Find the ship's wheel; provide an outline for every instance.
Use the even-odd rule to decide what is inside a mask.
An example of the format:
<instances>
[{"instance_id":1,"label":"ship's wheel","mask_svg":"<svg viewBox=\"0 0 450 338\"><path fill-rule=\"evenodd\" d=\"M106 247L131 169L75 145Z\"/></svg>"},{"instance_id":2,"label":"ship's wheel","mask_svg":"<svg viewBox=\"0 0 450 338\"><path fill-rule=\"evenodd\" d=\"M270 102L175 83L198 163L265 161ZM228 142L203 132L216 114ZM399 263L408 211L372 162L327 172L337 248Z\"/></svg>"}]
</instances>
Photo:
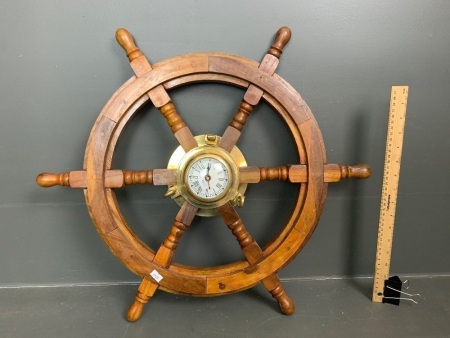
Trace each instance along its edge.
<instances>
[{"instance_id":1,"label":"ship's wheel","mask_svg":"<svg viewBox=\"0 0 450 338\"><path fill-rule=\"evenodd\" d=\"M115 92L101 112L91 131L86 150L83 170L58 174L44 173L37 176L37 183L44 187L60 185L84 189L87 207L98 232L112 252L130 271L143 278L134 301L128 310L126 319L133 321L139 319L144 305L158 288L169 292L197 296L213 296L241 291L261 282L276 300L283 314L293 314L295 307L293 301L287 296L276 273L291 261L304 246L317 225L326 197L327 183L350 177L365 178L370 177L370 169L367 165L347 166L327 163L324 144L317 124L309 108L297 92L284 80L275 73L281 54L291 35L290 28L282 27L277 33L273 44L260 63L237 56L223 53L196 53L170 58L152 66L135 44L129 32L124 29L117 30L116 38L125 51L135 74ZM149 100L159 109L180 145L173 153L166 168L135 171L113 169L112 162L117 142L125 126L139 108ZM177 112L168 94L175 87L206 81L213 81L244 88L245 94L237 111L221 136L206 133L195 137ZM134 184L168 185L167 193L180 207L168 234L159 248L152 249L134 233L121 212L114 193L115 189ZM248 117L261 98L267 102L286 124L295 142L299 162L276 167L263 167L247 165L244 155L236 146ZM236 206L243 207L247 185L268 180L281 180L300 185L296 201L290 217L279 233L265 247L260 247L246 228L236 210ZM232 231L246 259L223 265L206 267L186 266L173 261L179 241L195 217L215 217Z\"/></svg>"}]
</instances>

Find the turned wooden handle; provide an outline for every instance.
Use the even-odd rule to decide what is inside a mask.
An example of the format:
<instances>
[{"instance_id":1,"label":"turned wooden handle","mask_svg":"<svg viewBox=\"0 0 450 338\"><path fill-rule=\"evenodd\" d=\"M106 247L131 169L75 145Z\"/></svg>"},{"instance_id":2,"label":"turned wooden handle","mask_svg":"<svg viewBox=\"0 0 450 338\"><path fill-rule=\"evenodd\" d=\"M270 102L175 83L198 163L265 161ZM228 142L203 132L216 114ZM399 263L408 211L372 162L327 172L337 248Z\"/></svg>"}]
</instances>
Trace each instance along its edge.
<instances>
[{"instance_id":1,"label":"turned wooden handle","mask_svg":"<svg viewBox=\"0 0 450 338\"><path fill-rule=\"evenodd\" d=\"M365 164L359 164L357 165L349 166L345 166L341 165L340 167L341 173L341 178L350 178L365 179L371 176L371 168L369 165Z\"/></svg>"},{"instance_id":2,"label":"turned wooden handle","mask_svg":"<svg viewBox=\"0 0 450 338\"><path fill-rule=\"evenodd\" d=\"M371 176L371 169L369 165L365 164L361 164L349 166L345 165L335 164L325 164L324 167L324 181L329 183L334 182L338 182L342 179L354 178L359 179L365 179ZM305 175L302 175L302 166L292 166L299 170L295 170L290 173L290 177L292 182L303 182L306 177Z\"/></svg>"},{"instance_id":3,"label":"turned wooden handle","mask_svg":"<svg viewBox=\"0 0 450 338\"><path fill-rule=\"evenodd\" d=\"M291 29L285 26L279 29L276 34L275 40L270 49L268 53L278 58L280 57L282 53L284 48L289 41L291 37Z\"/></svg>"},{"instance_id":4,"label":"turned wooden handle","mask_svg":"<svg viewBox=\"0 0 450 338\"><path fill-rule=\"evenodd\" d=\"M126 54L129 59L130 62L142 54L140 50L136 45L132 36L127 30L123 28L118 28L115 35L117 41L121 47L125 50Z\"/></svg>"},{"instance_id":5,"label":"turned wooden handle","mask_svg":"<svg viewBox=\"0 0 450 338\"><path fill-rule=\"evenodd\" d=\"M40 186L45 188L52 187L58 185L64 186L68 186L70 185L69 178L69 173L61 173L57 174L53 173L42 173L38 175L36 179L36 183Z\"/></svg>"},{"instance_id":6,"label":"turned wooden handle","mask_svg":"<svg viewBox=\"0 0 450 338\"><path fill-rule=\"evenodd\" d=\"M135 322L136 321L141 317L143 310L144 306L148 301L150 297L149 297L142 293L138 291L137 295L136 293L136 298L128 309L127 312L127 320L131 322Z\"/></svg>"},{"instance_id":7,"label":"turned wooden handle","mask_svg":"<svg viewBox=\"0 0 450 338\"><path fill-rule=\"evenodd\" d=\"M279 283L279 284L275 289L270 291L271 295L277 300L279 307L283 314L288 315L292 315L295 311L295 304L291 298L287 295L281 283Z\"/></svg>"}]
</instances>

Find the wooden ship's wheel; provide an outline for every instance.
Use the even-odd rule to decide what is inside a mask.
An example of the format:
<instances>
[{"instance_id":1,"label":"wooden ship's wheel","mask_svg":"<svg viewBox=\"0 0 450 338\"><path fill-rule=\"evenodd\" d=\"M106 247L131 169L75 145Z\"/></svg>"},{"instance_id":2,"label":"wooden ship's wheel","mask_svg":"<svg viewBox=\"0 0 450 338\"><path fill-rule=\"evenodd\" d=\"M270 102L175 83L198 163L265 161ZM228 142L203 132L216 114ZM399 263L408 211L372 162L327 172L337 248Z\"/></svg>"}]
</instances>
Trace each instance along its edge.
<instances>
[{"instance_id":1,"label":"wooden ship's wheel","mask_svg":"<svg viewBox=\"0 0 450 338\"><path fill-rule=\"evenodd\" d=\"M101 112L91 131L86 150L83 170L57 174L43 173L37 177L37 183L43 187L58 185L84 189L86 203L91 217L100 235L115 256L131 271L142 278L136 296L127 313L127 320L134 321L140 318L144 306L158 288L172 293L198 296L215 296L244 290L261 282L276 300L283 314L293 314L295 307L293 301L287 296L276 273L289 263L304 246L317 225L326 197L327 184L347 177L364 178L370 177L370 167L366 165L347 166L327 163L324 144L317 124L309 108L297 92L284 80L275 73L281 54L291 35L290 28L282 27L277 33L273 44L260 63L237 56L224 53L196 53L176 57L151 65L136 45L130 33L124 29L117 30L116 39L125 51L135 74L116 91ZM112 169L112 161L117 141L127 123L138 109L149 100L160 110L180 145L173 153L166 168L136 171ZM246 92L237 111L222 136L207 134L195 137L177 112L168 94L175 87L206 81L213 81L244 88ZM167 193L180 207L169 233L159 248L153 250L133 232L119 209L114 190L131 184L168 185ZM250 114L262 98L272 107L286 124L295 142L295 148L299 159L297 163L274 167L248 166L243 155L236 145ZM281 180L300 185L296 201L290 217L276 237L263 247L259 246L244 225L235 208L243 206L247 184L255 184L266 180ZM178 243L196 215L202 217L215 216L223 221L235 237L246 259L224 265L205 267L186 266L173 261Z\"/></svg>"}]
</instances>

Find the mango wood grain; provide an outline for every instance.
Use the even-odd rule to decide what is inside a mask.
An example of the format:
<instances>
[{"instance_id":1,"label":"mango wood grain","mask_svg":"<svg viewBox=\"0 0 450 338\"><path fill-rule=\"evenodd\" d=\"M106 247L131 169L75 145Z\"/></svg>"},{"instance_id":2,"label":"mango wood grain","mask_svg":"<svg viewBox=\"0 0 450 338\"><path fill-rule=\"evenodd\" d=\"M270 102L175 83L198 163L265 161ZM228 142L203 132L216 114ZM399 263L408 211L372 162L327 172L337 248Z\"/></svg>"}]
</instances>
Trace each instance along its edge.
<instances>
[{"instance_id":1,"label":"mango wood grain","mask_svg":"<svg viewBox=\"0 0 450 338\"><path fill-rule=\"evenodd\" d=\"M191 269L187 269L187 270L190 275L191 271L188 271ZM115 139L117 137L113 136L112 139ZM239 268L242 264L238 264ZM111 157L113 156L109 156L107 157ZM198 274L201 275L201 274L202 273Z\"/></svg>"},{"instance_id":2,"label":"mango wood grain","mask_svg":"<svg viewBox=\"0 0 450 338\"><path fill-rule=\"evenodd\" d=\"M128 119L132 117L128 115L127 109L131 109L133 105L139 98L139 94L134 93L134 91L145 91L141 78L137 78L129 85L133 87L136 86L134 89L128 88L123 89L123 92L127 94L127 98L132 97L130 100L120 100L117 98L113 99L117 101L117 106L110 104L110 107L114 107L119 109L111 109L115 113L115 118L118 122L118 125L124 125L123 119ZM194 274L195 277L206 276L211 272L214 276L219 275L224 272L227 274L234 269L241 270L246 266L245 262L237 262L229 266L219 267L212 269L208 268L204 268L193 269L189 267L185 267L175 264L171 265L167 271L170 274L180 274L184 276L188 279L193 277L192 270L199 270L198 273ZM191 290L186 288L182 290L177 289L175 285L168 283L165 285L161 285L162 288L167 287L169 291L176 292L191 293L195 294L196 290ZM114 149L110 143L110 147L106 153L100 156L112 157L112 153ZM121 131L117 129L109 138L114 141L118 138L117 134ZM286 112L285 118L290 121L288 122L295 130L295 125ZM239 286L235 290L240 289L250 286L258 281ZM234 290L228 288L228 289L218 291L221 293L233 292ZM303 153L300 137L299 139L299 153ZM103 115L110 117L110 111L106 111ZM170 74L170 71L161 71L161 74ZM154 267L150 264L148 264L148 272ZM244 61L243 64L251 65L251 62ZM235 83L242 83L241 79L237 79ZM269 255L273 254L275 247L273 250L268 252ZM236 60L238 59L234 56L229 59ZM218 74L214 74L214 78L218 79ZM226 81L231 77L226 74ZM151 87L147 82L144 87ZM170 281L170 278L164 278L165 281ZM124 101L127 102L128 106L124 106ZM175 64L179 64L180 60L179 58ZM96 132L94 130L92 136L93 138ZM104 134L103 135L106 139L109 136ZM194 58L198 61L198 55ZM135 248L138 250L142 250L142 248ZM222 53L220 57L225 57ZM274 102L280 100L273 99ZM156 66L154 70L158 69ZM201 55L201 58L205 55ZM299 211L300 207L297 208Z\"/></svg>"},{"instance_id":3,"label":"mango wood grain","mask_svg":"<svg viewBox=\"0 0 450 338\"><path fill-rule=\"evenodd\" d=\"M264 258L264 254L260 247L247 230L231 203L227 203L217 209L224 221L238 241L239 244L246 259L251 267L246 269L246 273L251 273L250 269L252 268L260 261ZM294 302L287 296L279 279L274 273L261 280L261 281L264 286L278 302L280 308L283 313L288 315L293 313L295 309ZM223 283L219 284L219 288L226 289L227 285Z\"/></svg>"},{"instance_id":4,"label":"mango wood grain","mask_svg":"<svg viewBox=\"0 0 450 338\"><path fill-rule=\"evenodd\" d=\"M275 44L260 64L243 58L222 53L196 53L166 60L151 66L131 41L119 41L126 51L136 75L116 92L101 113L91 133L85 157L86 183L86 200L93 220L99 232L111 250L130 270L143 277L136 301L143 304L157 288L149 276L155 269L163 278L157 287L170 292L203 296L211 296L239 291L262 282L276 299L287 299L285 294L275 274L291 260L305 244L317 224L325 198L327 180L335 181L346 176L352 176L352 170L334 166L327 167L323 142L317 125L308 107L291 86L274 73L281 48ZM123 129L136 110L150 98L149 92L158 93L183 85L200 81L215 81L247 88L247 92L230 124L233 131L225 144L229 147L235 143L252 109L252 104L263 98L278 113L288 126L294 140L299 159L299 163L278 168L258 168L258 172L249 170L242 174L241 180L258 181L279 179L284 180L297 180L300 184L298 197L291 217L271 242L261 249L241 228L240 224L229 224L230 229L235 233L247 259L224 265L209 267L197 267L185 266L172 261L179 237L185 230L183 223L175 222L169 235L156 253L137 237L127 223L120 211L113 190L108 187L111 165L116 143ZM185 150L194 147L191 136L172 104L160 94L154 94L159 103L155 104L166 118L173 133ZM136 174L128 173L124 182L143 183L155 182L155 170L150 176L149 172ZM139 318L136 311L130 310L128 319Z\"/></svg>"},{"instance_id":5,"label":"mango wood grain","mask_svg":"<svg viewBox=\"0 0 450 338\"><path fill-rule=\"evenodd\" d=\"M169 126L177 139L185 151L187 152L197 146L197 145L191 132L177 112L167 92L161 83L146 93L155 106L159 109L161 113L166 119ZM118 42L125 51L131 66L137 77L139 77L146 73L150 72L152 68L149 62L140 50L135 44L134 40L130 33L125 28L121 28L116 31L116 38Z\"/></svg>"},{"instance_id":6,"label":"mango wood grain","mask_svg":"<svg viewBox=\"0 0 450 338\"><path fill-rule=\"evenodd\" d=\"M257 183L268 180L280 180L285 181L287 180L292 183L304 183L308 182L308 165L286 165L288 166L272 167L261 167L251 166L239 168L241 183ZM324 169L323 182L327 183L338 182L342 179L352 178L361 179L365 179L371 176L371 169L368 165L362 164L352 166L336 164L325 164Z\"/></svg>"},{"instance_id":7,"label":"mango wood grain","mask_svg":"<svg viewBox=\"0 0 450 338\"><path fill-rule=\"evenodd\" d=\"M258 183L262 181L270 180L281 180L285 181L290 178L290 171L289 166L271 167L259 167L252 166L248 167L243 167L239 168L240 176L240 183ZM306 166L297 166L299 167L297 171L304 173L305 179L307 178L306 170L307 171Z\"/></svg>"},{"instance_id":8,"label":"mango wood grain","mask_svg":"<svg viewBox=\"0 0 450 338\"><path fill-rule=\"evenodd\" d=\"M288 95L275 95L280 104L288 110L291 116L295 120L296 124L300 124L311 117L311 114L305 103L298 94L294 95L294 91L291 90L292 87L283 82L279 81L280 77L275 74L270 75L258 68L254 68L247 64L233 58L229 58L224 55L214 55L209 57L209 71L215 73L223 73L238 78L245 79L256 86L263 90L264 94L269 93L273 94L273 88L276 88Z\"/></svg>"},{"instance_id":9,"label":"mango wood grain","mask_svg":"<svg viewBox=\"0 0 450 338\"><path fill-rule=\"evenodd\" d=\"M297 126L305 136L303 140L305 148L307 154L311 154L308 158L308 177L311 179L304 186L306 190L304 203L302 212L294 213L289 222L293 221L290 227L286 227L277 235L277 239L272 242L265 250L271 249L276 246L272 254L267 255L259 262L251 266L250 270L236 271L225 277L221 276L216 278L211 276L208 279L208 292L213 294L219 292L220 288L228 287L232 289L247 283L251 284L258 280L262 280L278 271L292 260L295 256L304 246L312 234L318 221L325 197L326 189L326 183L323 182L323 159L320 155L322 152L320 132L315 127L316 125L314 120L310 119Z\"/></svg>"},{"instance_id":10,"label":"mango wood grain","mask_svg":"<svg viewBox=\"0 0 450 338\"><path fill-rule=\"evenodd\" d=\"M180 239L191 223L198 209L198 208L185 202L178 213L172 226L169 234L163 242L153 258L153 262L166 270L170 265L175 255L175 252ZM142 313L144 306L153 295L159 286L160 279L159 281L152 276L153 280L146 275L141 283L136 294L135 299L127 311L127 319L130 321L135 321L139 319ZM156 268L152 273L156 273L156 276L160 276L163 278Z\"/></svg>"},{"instance_id":11,"label":"mango wood grain","mask_svg":"<svg viewBox=\"0 0 450 338\"><path fill-rule=\"evenodd\" d=\"M114 115L110 113L116 109L117 102L119 102L121 97L126 91L130 84L134 83L137 77L133 76L125 82L110 98L101 111L94 123L90 135L96 130L99 123L105 117L115 122L115 130L108 141L110 149L113 150L106 153L107 157L105 159L105 168L111 169L112 158L114 153L115 146L120 135L123 129L131 117L135 114L138 109L149 101L148 95L143 95L127 105L126 114L124 114L123 118L119 119L110 118ZM88 142L84 156L83 169L86 170L86 165L88 152L88 148L95 146L91 144L91 136L89 136Z\"/></svg>"},{"instance_id":12,"label":"mango wood grain","mask_svg":"<svg viewBox=\"0 0 450 338\"><path fill-rule=\"evenodd\" d=\"M274 73L279 63L279 59L282 53L284 48L289 41L291 37L291 30L287 27L281 27L277 32L274 42L267 53L264 57L259 66L260 69L270 75ZM252 105L256 105L260 100L263 94L263 90L259 88L252 84L250 84L244 96L244 100Z\"/></svg>"},{"instance_id":13,"label":"mango wood grain","mask_svg":"<svg viewBox=\"0 0 450 338\"><path fill-rule=\"evenodd\" d=\"M146 184L153 185L172 185L176 183L176 169L156 169L152 170L141 170L137 171L131 170L105 170L104 185L107 188L120 188L126 185ZM46 188L58 185L63 186L67 186L73 188L87 188L87 184L88 180L86 171L82 170L63 173L42 173L37 176L36 180L38 185Z\"/></svg>"},{"instance_id":14,"label":"mango wood grain","mask_svg":"<svg viewBox=\"0 0 450 338\"><path fill-rule=\"evenodd\" d=\"M154 251L149 248L134 234L121 213L112 190L104 187L104 175L108 162L101 160L105 157L110 157L111 148L98 146L88 146L95 142L99 143L98 137L104 137L107 141L109 136L115 143L118 137L112 136L115 123L107 118L102 117L91 134L88 144L85 166L87 171L88 183L85 193L88 209L99 233L113 253L133 272L143 277L147 276L159 266L153 262ZM167 284L169 289L173 289L176 292L184 292L186 287L194 293L204 293L206 288L206 279L193 276L186 277L164 271L160 271L163 278L162 284Z\"/></svg>"},{"instance_id":15,"label":"mango wood grain","mask_svg":"<svg viewBox=\"0 0 450 338\"><path fill-rule=\"evenodd\" d=\"M161 263L161 253L156 260L157 253L147 246L140 238L136 236L119 210L117 201L114 193L112 189L106 189L106 197L111 208L111 213L115 222L118 226L116 237L121 235L120 246L121 255L126 255L125 259L129 259L125 263L126 266L134 263L135 257L142 257L144 260L139 261L139 266L136 267L137 275L154 282L150 275L153 270L157 270L163 279L158 288L166 291L170 290L175 293L186 294L202 295L206 294L206 277L198 275L190 275L188 278L184 275L174 272L169 272L160 265L167 265ZM191 208L188 212L181 211L176 217L174 223L176 228L179 221L190 224L189 217L196 213ZM170 230L168 237L172 235L172 230Z\"/></svg>"},{"instance_id":16,"label":"mango wood grain","mask_svg":"<svg viewBox=\"0 0 450 338\"><path fill-rule=\"evenodd\" d=\"M276 273L292 260L305 245L316 227L326 198L327 183L347 178L367 178L371 174L369 165L351 166L327 163L324 144L319 128L309 108L293 87L275 73L281 53L292 35L287 27L282 27L277 33L274 42L260 63L237 56L224 53L194 53L171 58L152 65L136 45L130 33L124 29L116 31L116 39L124 50L135 74L116 91L100 113L91 131L86 149L83 170L55 174L42 172L37 178L37 183L44 187L59 185L84 189L86 203L92 219L99 234L116 257L134 273L143 278L133 303L127 313L128 320L135 321L140 317L144 305L158 289L176 293L200 296L212 296L236 292L253 286L261 282L277 301L283 313L290 314L294 312L295 306L284 290ZM218 145L229 152L238 140L256 104L262 99L270 105L286 124L294 141L299 163L287 164L276 167L262 167L252 166L239 168L240 183L257 183L265 181L280 180L299 184L297 199L289 219L279 230L276 236L262 248L255 241L230 203L219 206L218 210L225 223L236 238L246 258L228 264L208 267L185 266L174 261L175 253L181 238L196 214L197 208L185 202L176 216L168 235L156 252L138 237L129 225L121 212L113 189L133 184L172 185L176 183L176 171L165 169L143 170L136 171L112 169L112 163L116 145L124 128L139 108L150 100L165 118L172 132L186 153L197 146L197 142L177 111L167 92L179 86L208 81L212 81L240 87L246 90L237 110Z\"/></svg>"},{"instance_id":17,"label":"mango wood grain","mask_svg":"<svg viewBox=\"0 0 450 338\"><path fill-rule=\"evenodd\" d=\"M237 111L228 127L225 131L221 140L218 145L230 153L237 142L241 134L243 128L246 123L248 117L253 110L255 105L259 102L263 94L263 90L255 85L250 83ZM269 75L272 75L275 71L279 63L279 58L285 46L289 41L292 33L288 27L282 27L277 32L274 42L268 52L263 59L258 68Z\"/></svg>"},{"instance_id":18,"label":"mango wood grain","mask_svg":"<svg viewBox=\"0 0 450 338\"><path fill-rule=\"evenodd\" d=\"M104 184L106 188L120 188L126 185L144 184L157 185L172 185L176 184L176 169L155 169L153 170L142 170L138 171L128 170L109 170L105 171L105 180ZM307 165L287 165L289 166L271 167L258 167L252 166L239 168L241 183L258 183L262 181L282 180L284 181L288 180L292 183L304 183L308 182ZM39 186L46 188L56 186L67 186L73 188L87 188L87 183L86 170L61 173L42 173L37 176L36 181ZM342 179L352 178L365 179L371 176L371 168L367 165L363 164L350 166L346 165L332 164L324 164L324 182L329 183L333 182L338 182Z\"/></svg>"}]
</instances>

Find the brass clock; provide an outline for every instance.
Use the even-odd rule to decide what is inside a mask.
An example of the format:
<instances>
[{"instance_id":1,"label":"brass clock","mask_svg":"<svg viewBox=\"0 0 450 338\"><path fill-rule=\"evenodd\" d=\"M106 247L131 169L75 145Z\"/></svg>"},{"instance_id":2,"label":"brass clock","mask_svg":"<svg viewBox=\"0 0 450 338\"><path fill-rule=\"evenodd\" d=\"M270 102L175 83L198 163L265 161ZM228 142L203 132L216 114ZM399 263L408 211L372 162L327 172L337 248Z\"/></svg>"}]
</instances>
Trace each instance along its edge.
<instances>
[{"instance_id":1,"label":"brass clock","mask_svg":"<svg viewBox=\"0 0 450 338\"><path fill-rule=\"evenodd\" d=\"M230 191L231 182L239 180L232 175L230 167L219 157L215 157L208 154L200 156L191 162L186 169L185 179L184 181L191 196L196 200L208 203L207 207L211 202L215 202L226 196L227 192Z\"/></svg>"},{"instance_id":2,"label":"brass clock","mask_svg":"<svg viewBox=\"0 0 450 338\"><path fill-rule=\"evenodd\" d=\"M275 73L281 54L291 35L289 28L283 26L277 33L274 42L260 63L242 57L224 53L196 53L179 56L151 65L136 45L128 31L119 28L115 37L125 51L135 74L116 91L100 113L93 127L87 144L83 169L59 174L43 173L37 177L37 183L44 187L60 185L83 189L89 213L98 232L114 255L129 269L143 279L135 298L127 313L128 320L134 321L140 318L144 306L158 288L173 293L197 296L216 296L241 291L261 282L275 299L284 314L293 314L295 307L293 301L287 296L276 273L285 266L300 252L314 231L323 208L328 183L349 177L366 178L370 176L370 168L366 165L349 166L327 163L324 145L320 131L312 113L302 98L288 83ZM180 145L172 154L166 168L146 169L137 171L116 169L111 166L117 142L125 126L138 109L149 100L161 112ZM205 134L194 136L176 109L168 94L173 88L194 83L213 81L236 86L245 91L236 113L222 135ZM151 248L134 233L121 212L114 190L132 184L167 185L166 197L171 197L181 207L160 248ZM287 126L294 140L299 162L273 167L249 166L236 144L253 109L261 99L270 105ZM273 240L263 247L259 246L239 217L236 207L244 207L245 193L249 184L256 184L267 180L283 180L299 185L297 199L289 219ZM179 242L195 217L215 217L230 229L246 259L219 266L187 266L176 262L175 253Z\"/></svg>"},{"instance_id":3,"label":"brass clock","mask_svg":"<svg viewBox=\"0 0 450 338\"><path fill-rule=\"evenodd\" d=\"M222 205L230 201L234 205L238 205L242 208L244 201L244 196L247 186L245 183L240 183L239 169L248 166L241 151L235 145L230 153L218 146L221 137L216 135L199 135L194 138L198 146L186 153L181 146L176 149L169 160L168 169L172 169L176 171L176 179L175 184L170 186L165 196L171 196L181 207L185 201L187 201L198 208L197 215L202 216L213 216L217 215L217 208Z\"/></svg>"}]
</instances>

